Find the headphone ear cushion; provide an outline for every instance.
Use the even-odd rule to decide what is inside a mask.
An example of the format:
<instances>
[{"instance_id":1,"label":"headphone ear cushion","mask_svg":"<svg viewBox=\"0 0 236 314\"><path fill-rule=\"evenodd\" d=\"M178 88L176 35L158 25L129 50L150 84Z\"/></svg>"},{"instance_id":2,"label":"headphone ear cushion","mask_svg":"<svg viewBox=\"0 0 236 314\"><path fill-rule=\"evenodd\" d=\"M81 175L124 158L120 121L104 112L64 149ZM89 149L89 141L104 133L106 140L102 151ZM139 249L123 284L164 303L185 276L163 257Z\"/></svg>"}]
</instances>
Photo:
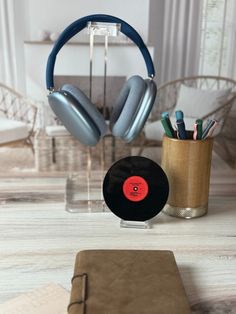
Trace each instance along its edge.
<instances>
[{"instance_id":1,"label":"headphone ear cushion","mask_svg":"<svg viewBox=\"0 0 236 314\"><path fill-rule=\"evenodd\" d=\"M66 92L74 98L78 103L86 112L100 131L101 133L101 137L105 135L107 131L107 125L102 115L97 109L91 102L87 96L78 88L74 86L69 84L66 84L62 86L61 90Z\"/></svg>"},{"instance_id":2,"label":"headphone ear cushion","mask_svg":"<svg viewBox=\"0 0 236 314\"><path fill-rule=\"evenodd\" d=\"M129 128L133 118L136 114L137 111L146 89L146 85L144 80L139 76L133 76L127 81L122 88L113 108L110 121L110 127L114 136L123 137Z\"/></svg>"}]
</instances>

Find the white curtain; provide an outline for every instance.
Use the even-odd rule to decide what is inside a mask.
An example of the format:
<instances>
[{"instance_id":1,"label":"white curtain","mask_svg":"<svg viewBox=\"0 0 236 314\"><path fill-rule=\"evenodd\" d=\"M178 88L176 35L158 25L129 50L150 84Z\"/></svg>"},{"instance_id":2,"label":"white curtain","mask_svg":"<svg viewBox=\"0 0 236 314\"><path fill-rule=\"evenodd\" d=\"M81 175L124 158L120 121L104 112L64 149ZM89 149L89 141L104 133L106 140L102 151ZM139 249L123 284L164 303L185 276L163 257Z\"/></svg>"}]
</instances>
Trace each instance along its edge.
<instances>
[{"instance_id":1,"label":"white curtain","mask_svg":"<svg viewBox=\"0 0 236 314\"><path fill-rule=\"evenodd\" d=\"M25 93L25 75L24 52L24 32L25 28L24 13L25 10L23 1L15 0L0 0L0 82L13 88L21 93Z\"/></svg>"},{"instance_id":2,"label":"white curtain","mask_svg":"<svg viewBox=\"0 0 236 314\"><path fill-rule=\"evenodd\" d=\"M202 0L165 0L164 25L161 67L161 83L186 76L198 75L200 47L201 22L202 10Z\"/></svg>"},{"instance_id":3,"label":"white curtain","mask_svg":"<svg viewBox=\"0 0 236 314\"><path fill-rule=\"evenodd\" d=\"M15 51L15 42L14 37L15 39L14 24L14 5L13 0L0 0L0 81L5 84L14 88L16 87L17 81L17 77Z\"/></svg>"}]
</instances>

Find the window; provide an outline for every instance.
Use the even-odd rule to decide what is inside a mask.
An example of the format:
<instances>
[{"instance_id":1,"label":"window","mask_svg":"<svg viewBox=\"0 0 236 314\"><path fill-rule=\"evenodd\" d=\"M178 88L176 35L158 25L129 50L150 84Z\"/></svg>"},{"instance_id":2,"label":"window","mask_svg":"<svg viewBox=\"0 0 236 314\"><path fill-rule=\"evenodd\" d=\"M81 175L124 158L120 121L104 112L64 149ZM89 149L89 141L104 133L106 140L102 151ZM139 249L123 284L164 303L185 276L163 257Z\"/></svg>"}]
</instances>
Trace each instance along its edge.
<instances>
[{"instance_id":1,"label":"window","mask_svg":"<svg viewBox=\"0 0 236 314\"><path fill-rule=\"evenodd\" d=\"M201 36L200 59L199 70L200 74L222 76L236 78L236 22L235 18L236 8L236 0L203 0L203 6L202 23Z\"/></svg>"}]
</instances>

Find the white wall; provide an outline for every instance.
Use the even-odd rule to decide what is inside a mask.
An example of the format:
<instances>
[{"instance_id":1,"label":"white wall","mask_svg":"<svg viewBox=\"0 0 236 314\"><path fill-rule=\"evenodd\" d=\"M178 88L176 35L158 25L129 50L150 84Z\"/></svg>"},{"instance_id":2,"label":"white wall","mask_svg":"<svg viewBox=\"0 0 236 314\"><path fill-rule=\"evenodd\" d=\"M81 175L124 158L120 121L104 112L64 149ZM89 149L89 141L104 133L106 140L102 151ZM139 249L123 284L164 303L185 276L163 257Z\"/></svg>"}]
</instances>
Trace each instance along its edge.
<instances>
[{"instance_id":1,"label":"white wall","mask_svg":"<svg viewBox=\"0 0 236 314\"><path fill-rule=\"evenodd\" d=\"M149 17L149 0L71 0L24 0L27 8L27 13L28 17L26 23L27 23L26 40L35 40L37 37L38 30L45 29L54 32L60 32L72 22L80 17L97 13L101 13L113 15L125 20L127 22L131 24L140 34L146 43L148 39Z\"/></svg>"}]
</instances>

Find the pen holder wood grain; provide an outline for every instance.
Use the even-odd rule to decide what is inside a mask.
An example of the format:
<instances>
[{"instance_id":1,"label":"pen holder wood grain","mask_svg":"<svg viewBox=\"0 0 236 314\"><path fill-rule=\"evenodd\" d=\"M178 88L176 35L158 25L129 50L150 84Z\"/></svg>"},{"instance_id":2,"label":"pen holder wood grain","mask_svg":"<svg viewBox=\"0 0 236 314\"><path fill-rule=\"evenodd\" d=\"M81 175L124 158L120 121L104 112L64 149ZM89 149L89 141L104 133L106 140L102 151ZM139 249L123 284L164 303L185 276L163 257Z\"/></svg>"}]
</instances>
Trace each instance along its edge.
<instances>
[{"instance_id":1,"label":"pen holder wood grain","mask_svg":"<svg viewBox=\"0 0 236 314\"><path fill-rule=\"evenodd\" d=\"M204 140L194 140L190 139L182 140L165 136L163 138L162 161L162 168L166 173L169 181L170 189L168 201L163 210L164 213L172 216L184 218L190 218L199 217L206 214L208 209L208 201L210 177L211 163L213 142L213 138L208 138Z\"/></svg>"}]
</instances>

